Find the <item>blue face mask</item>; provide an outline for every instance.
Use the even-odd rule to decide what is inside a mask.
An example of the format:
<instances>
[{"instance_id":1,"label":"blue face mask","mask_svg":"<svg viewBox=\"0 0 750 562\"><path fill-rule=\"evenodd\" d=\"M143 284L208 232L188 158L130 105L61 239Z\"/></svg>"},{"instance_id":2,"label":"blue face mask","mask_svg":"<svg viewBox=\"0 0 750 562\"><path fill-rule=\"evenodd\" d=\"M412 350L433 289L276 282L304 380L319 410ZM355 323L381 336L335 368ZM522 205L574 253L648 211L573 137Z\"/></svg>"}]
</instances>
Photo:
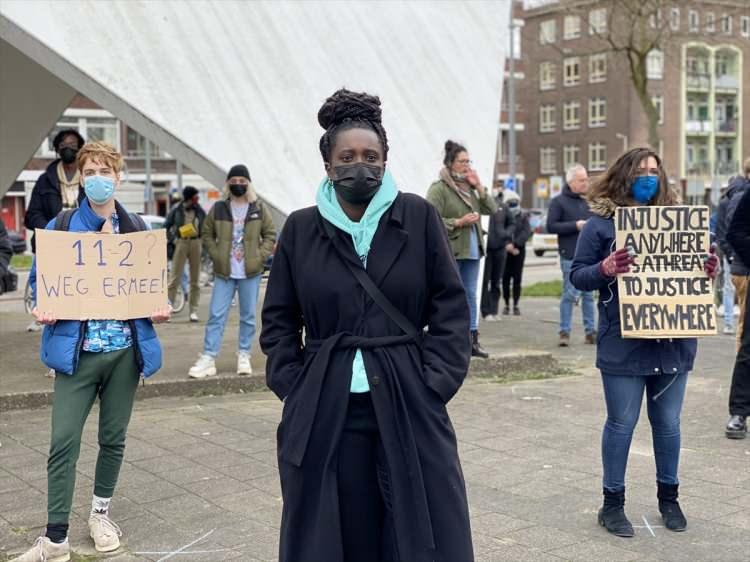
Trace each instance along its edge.
<instances>
[{"instance_id":1,"label":"blue face mask","mask_svg":"<svg viewBox=\"0 0 750 562\"><path fill-rule=\"evenodd\" d=\"M89 176L84 179L84 188L86 196L95 204L102 205L108 202L114 195L115 184L113 179L96 175L98 176Z\"/></svg>"},{"instance_id":2,"label":"blue face mask","mask_svg":"<svg viewBox=\"0 0 750 562\"><path fill-rule=\"evenodd\" d=\"M658 176L639 176L632 182L631 187L633 197L639 204L646 205L651 201L659 191L659 180Z\"/></svg>"}]
</instances>

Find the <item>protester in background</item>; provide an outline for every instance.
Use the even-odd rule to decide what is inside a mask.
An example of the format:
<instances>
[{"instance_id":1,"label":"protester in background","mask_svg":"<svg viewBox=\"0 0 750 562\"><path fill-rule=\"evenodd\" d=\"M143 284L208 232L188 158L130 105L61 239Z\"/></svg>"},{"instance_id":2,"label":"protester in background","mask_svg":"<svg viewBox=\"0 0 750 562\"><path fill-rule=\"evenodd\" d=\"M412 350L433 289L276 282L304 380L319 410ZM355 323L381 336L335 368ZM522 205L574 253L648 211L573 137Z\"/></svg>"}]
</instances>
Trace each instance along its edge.
<instances>
[{"instance_id":1,"label":"protester in background","mask_svg":"<svg viewBox=\"0 0 750 562\"><path fill-rule=\"evenodd\" d=\"M168 291L169 301L173 302L184 273L185 262L189 262L190 276L189 300L190 308L189 321L194 322L199 322L198 311L200 292L201 250L202 251L201 233L206 214L199 202L199 192L194 186L186 186L183 190L183 200L170 211L164 226L169 231L173 231L175 248L172 261Z\"/></svg>"},{"instance_id":2,"label":"protester in background","mask_svg":"<svg viewBox=\"0 0 750 562\"><path fill-rule=\"evenodd\" d=\"M0 217L0 294L12 290L10 279L13 274L10 271L10 262L13 254L12 245L8 237L7 230L4 223ZM17 276L14 281L17 282Z\"/></svg>"},{"instance_id":3,"label":"protester in background","mask_svg":"<svg viewBox=\"0 0 750 562\"><path fill-rule=\"evenodd\" d=\"M730 418L725 429L725 436L731 439L742 439L746 437L747 429L746 419L750 412L750 332L747 328L747 308L750 304L747 294L749 269L743 264L750 264L750 158L744 162L744 178L736 178L730 185L729 190L737 190L727 205L727 216L730 220L725 237L732 255L732 279L737 291L740 303L740 313L737 331L740 343L733 371L729 400L729 408ZM737 200L736 209L732 212L732 202Z\"/></svg>"},{"instance_id":4,"label":"protester in background","mask_svg":"<svg viewBox=\"0 0 750 562\"><path fill-rule=\"evenodd\" d=\"M435 206L442 218L467 296L471 316L470 327L472 342L472 356L486 358L490 355L482 348L479 341L477 301L477 288L480 264L484 251L480 214L491 215L497 211L496 202L481 183L477 173L471 166L472 162L465 147L448 139L445 144L444 166L439 173L439 180L431 185L427 194L427 200Z\"/></svg>"},{"instance_id":5,"label":"protester in background","mask_svg":"<svg viewBox=\"0 0 750 562\"><path fill-rule=\"evenodd\" d=\"M517 316L521 315L519 304L522 288L522 275L526 252L526 245L532 234L528 213L522 211L520 204L520 197L514 192L508 192L506 196L506 203L514 222L511 235L511 240L507 248L507 259L502 283L504 304L503 315L510 315L510 299L512 293L513 305L513 314Z\"/></svg>"},{"instance_id":6,"label":"protester in background","mask_svg":"<svg viewBox=\"0 0 750 562\"><path fill-rule=\"evenodd\" d=\"M34 229L44 229L50 220L54 219L61 210L77 208L84 195L83 188L76 161L76 155L86 141L76 129L65 129L57 133L53 139L53 146L58 158L53 161L39 177L32 191L24 222L26 228L32 232L31 244L32 252L35 253L35 244ZM40 331L41 325L34 319L27 328L28 331Z\"/></svg>"},{"instance_id":7,"label":"protester in background","mask_svg":"<svg viewBox=\"0 0 750 562\"><path fill-rule=\"evenodd\" d=\"M644 388L646 392L648 417L651 424L656 471L658 505L666 528L675 531L685 531L687 523L678 503L678 468L680 452L680 417L688 374L692 370L697 346L696 338L662 339L623 338L621 334L617 276L628 272L637 259L630 256L627 248L615 248L615 229L613 216L617 207L632 206L667 206L679 204L679 195L669 188L661 159L653 150L638 147L622 155L595 183L588 195L593 215L583 227L569 276L575 287L583 291L599 291L599 336L596 365L601 371L607 414L602 439L603 483L604 503L598 514L599 523L616 536L631 537L635 531L624 513L626 465L633 434L640 413ZM718 257L712 252L705 262L705 271L712 280L719 270Z\"/></svg>"},{"instance_id":8,"label":"protester in background","mask_svg":"<svg viewBox=\"0 0 750 562\"><path fill-rule=\"evenodd\" d=\"M34 308L32 313L44 327L41 344L41 358L48 367L55 370L49 459L47 463L48 521L45 535L38 538L33 547L12 562L47 562L70 559L70 546L67 537L83 428L92 406L99 396L99 451L96 465L92 505L88 520L89 531L98 552L112 552L120 547L121 530L109 517L110 506L123 458L126 436L136 390L141 377L152 376L161 366L161 347L152 323L164 322L170 317L170 307L166 306L154 312L151 317L124 321L112 320L56 320L51 313ZM106 142L92 142L83 146L77 156L77 165L84 182L85 198L70 217L68 230L78 232L104 232L115 235L147 229L141 218L126 211L114 197L119 186L123 160L121 154ZM36 264L34 260L31 273L32 291L36 298ZM46 227L50 231L56 227L54 218Z\"/></svg>"},{"instance_id":9,"label":"protester in background","mask_svg":"<svg viewBox=\"0 0 750 562\"><path fill-rule=\"evenodd\" d=\"M717 254L723 266L714 287L715 303L718 307L717 314L724 316L724 324L723 333L728 336L735 333L735 290L730 272L731 264L731 256L727 255L728 245L726 238L726 229L727 225L726 208L729 200L726 196L729 186L724 186L720 191L720 197L719 204L712 210L709 225L712 243L718 243L718 250ZM722 241L718 240L721 233Z\"/></svg>"},{"instance_id":10,"label":"protester in background","mask_svg":"<svg viewBox=\"0 0 750 562\"><path fill-rule=\"evenodd\" d=\"M245 165L237 164L230 169L227 177L228 199L217 201L208 213L203 225L202 240L213 262L215 276L209 311L209 319L206 325L203 352L188 373L193 379L216 375L215 359L220 351L224 331L235 292L238 294L240 319L237 358L237 375L248 375L252 373L251 362L251 348L256 329L256 311L261 279L265 262L272 252L275 241L275 229L269 208L258 197L252 185L248 169Z\"/></svg>"},{"instance_id":11,"label":"protester in background","mask_svg":"<svg viewBox=\"0 0 750 562\"><path fill-rule=\"evenodd\" d=\"M491 322L499 320L498 313L500 296L501 282L506 265L506 257L512 248L512 238L514 222L514 218L507 207L503 202L503 189L499 187L494 190L494 196L497 207L497 211L490 217L486 256L481 295L481 314L486 321Z\"/></svg>"},{"instance_id":12,"label":"protester in background","mask_svg":"<svg viewBox=\"0 0 750 562\"><path fill-rule=\"evenodd\" d=\"M326 131L319 142L326 175L318 187L317 206L292 213L286 222L270 274L263 311L261 346L268 357L266 383L285 402L278 432L278 461L283 499L279 562L468 562L474 559L465 486L459 462L456 438L445 406L462 384L470 362L469 315L466 299L441 220L434 208L418 196L400 193L386 165L389 144L381 122L380 99L371 95L339 90L322 105L317 120Z\"/></svg>"},{"instance_id":13,"label":"protester in background","mask_svg":"<svg viewBox=\"0 0 750 562\"><path fill-rule=\"evenodd\" d=\"M593 293L589 291L578 292L570 280L570 270L580 232L591 214L587 201L582 196L587 192L589 182L586 168L579 164L575 164L566 171L566 182L560 195L551 200L547 218L547 231L558 236L558 248L563 285L560 306L559 346L564 347L569 346L572 327L573 309L580 299L586 344L595 344L595 314Z\"/></svg>"}]
</instances>

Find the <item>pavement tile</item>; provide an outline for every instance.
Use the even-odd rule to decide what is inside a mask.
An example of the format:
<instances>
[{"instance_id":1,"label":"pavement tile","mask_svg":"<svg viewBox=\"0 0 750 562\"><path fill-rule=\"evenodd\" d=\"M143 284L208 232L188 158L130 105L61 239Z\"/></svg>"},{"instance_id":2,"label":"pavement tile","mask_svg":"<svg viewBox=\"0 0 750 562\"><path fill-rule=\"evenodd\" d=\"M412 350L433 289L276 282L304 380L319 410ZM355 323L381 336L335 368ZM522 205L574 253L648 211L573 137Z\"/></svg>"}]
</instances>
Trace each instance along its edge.
<instances>
[{"instance_id":1,"label":"pavement tile","mask_svg":"<svg viewBox=\"0 0 750 562\"><path fill-rule=\"evenodd\" d=\"M614 546L606 542L597 540L589 540L550 551L549 553L571 562L597 560L611 562L628 562L638 560L641 556L639 553L627 550L618 546Z\"/></svg>"}]
</instances>

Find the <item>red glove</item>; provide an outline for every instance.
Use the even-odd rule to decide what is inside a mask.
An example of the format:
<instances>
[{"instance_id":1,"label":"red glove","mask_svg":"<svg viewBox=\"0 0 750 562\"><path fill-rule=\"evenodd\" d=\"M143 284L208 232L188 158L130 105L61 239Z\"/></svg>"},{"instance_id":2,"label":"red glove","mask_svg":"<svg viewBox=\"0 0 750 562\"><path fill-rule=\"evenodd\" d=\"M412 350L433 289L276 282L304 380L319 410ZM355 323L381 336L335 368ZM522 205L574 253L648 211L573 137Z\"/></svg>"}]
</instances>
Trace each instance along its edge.
<instances>
[{"instance_id":1,"label":"red glove","mask_svg":"<svg viewBox=\"0 0 750 562\"><path fill-rule=\"evenodd\" d=\"M711 280L715 280L718 275L720 271L720 264L718 256L716 254L716 245L712 244L709 251L709 255L705 258L704 263L704 270L705 272Z\"/></svg>"},{"instance_id":2,"label":"red glove","mask_svg":"<svg viewBox=\"0 0 750 562\"><path fill-rule=\"evenodd\" d=\"M631 256L626 248L622 248L613 252L599 264L599 269L602 274L607 277L614 277L619 274L630 272L630 266L635 262L635 258Z\"/></svg>"}]
</instances>

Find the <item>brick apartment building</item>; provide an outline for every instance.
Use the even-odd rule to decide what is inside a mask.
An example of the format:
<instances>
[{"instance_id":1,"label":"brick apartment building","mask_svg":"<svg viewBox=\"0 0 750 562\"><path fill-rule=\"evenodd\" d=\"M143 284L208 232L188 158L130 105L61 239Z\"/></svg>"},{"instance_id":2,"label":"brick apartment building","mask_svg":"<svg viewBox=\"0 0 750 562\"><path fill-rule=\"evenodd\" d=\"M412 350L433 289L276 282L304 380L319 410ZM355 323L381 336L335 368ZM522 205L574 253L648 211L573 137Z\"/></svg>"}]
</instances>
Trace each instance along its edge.
<instances>
[{"instance_id":1,"label":"brick apartment building","mask_svg":"<svg viewBox=\"0 0 750 562\"><path fill-rule=\"evenodd\" d=\"M535 187L524 191L524 206L543 206L549 195L549 182L559 182L569 164L580 162L594 174L604 171L625 149L648 144L648 125L629 75L625 57L606 51L597 33L618 22L608 22L607 6L612 2L585 0L572 3L548 0L525 6L522 46L526 79L519 83L518 99L526 118L520 149L527 185ZM669 177L682 186L691 201L701 200L707 187L717 189L741 169L742 160L750 155L750 4L747 0L682 0L664 9L671 37L663 51L651 51L648 61L649 92L660 114L658 151L663 156Z\"/></svg>"},{"instance_id":2,"label":"brick apartment building","mask_svg":"<svg viewBox=\"0 0 750 562\"><path fill-rule=\"evenodd\" d=\"M181 170L177 160L154 144L150 144L150 190L146 188L146 139L126 124L82 95L77 95L21 172L12 186L0 202L0 215L9 230L24 234L23 222L26 208L36 180L56 157L52 144L55 134L62 129L76 129L88 140L104 140L113 144L125 156L125 168L123 174L121 192L118 198L126 203L130 210L165 215L169 205L169 195L177 190L180 173L183 185L195 185L201 192L202 204L206 205L219 196L219 192L201 177L184 166Z\"/></svg>"}]
</instances>

